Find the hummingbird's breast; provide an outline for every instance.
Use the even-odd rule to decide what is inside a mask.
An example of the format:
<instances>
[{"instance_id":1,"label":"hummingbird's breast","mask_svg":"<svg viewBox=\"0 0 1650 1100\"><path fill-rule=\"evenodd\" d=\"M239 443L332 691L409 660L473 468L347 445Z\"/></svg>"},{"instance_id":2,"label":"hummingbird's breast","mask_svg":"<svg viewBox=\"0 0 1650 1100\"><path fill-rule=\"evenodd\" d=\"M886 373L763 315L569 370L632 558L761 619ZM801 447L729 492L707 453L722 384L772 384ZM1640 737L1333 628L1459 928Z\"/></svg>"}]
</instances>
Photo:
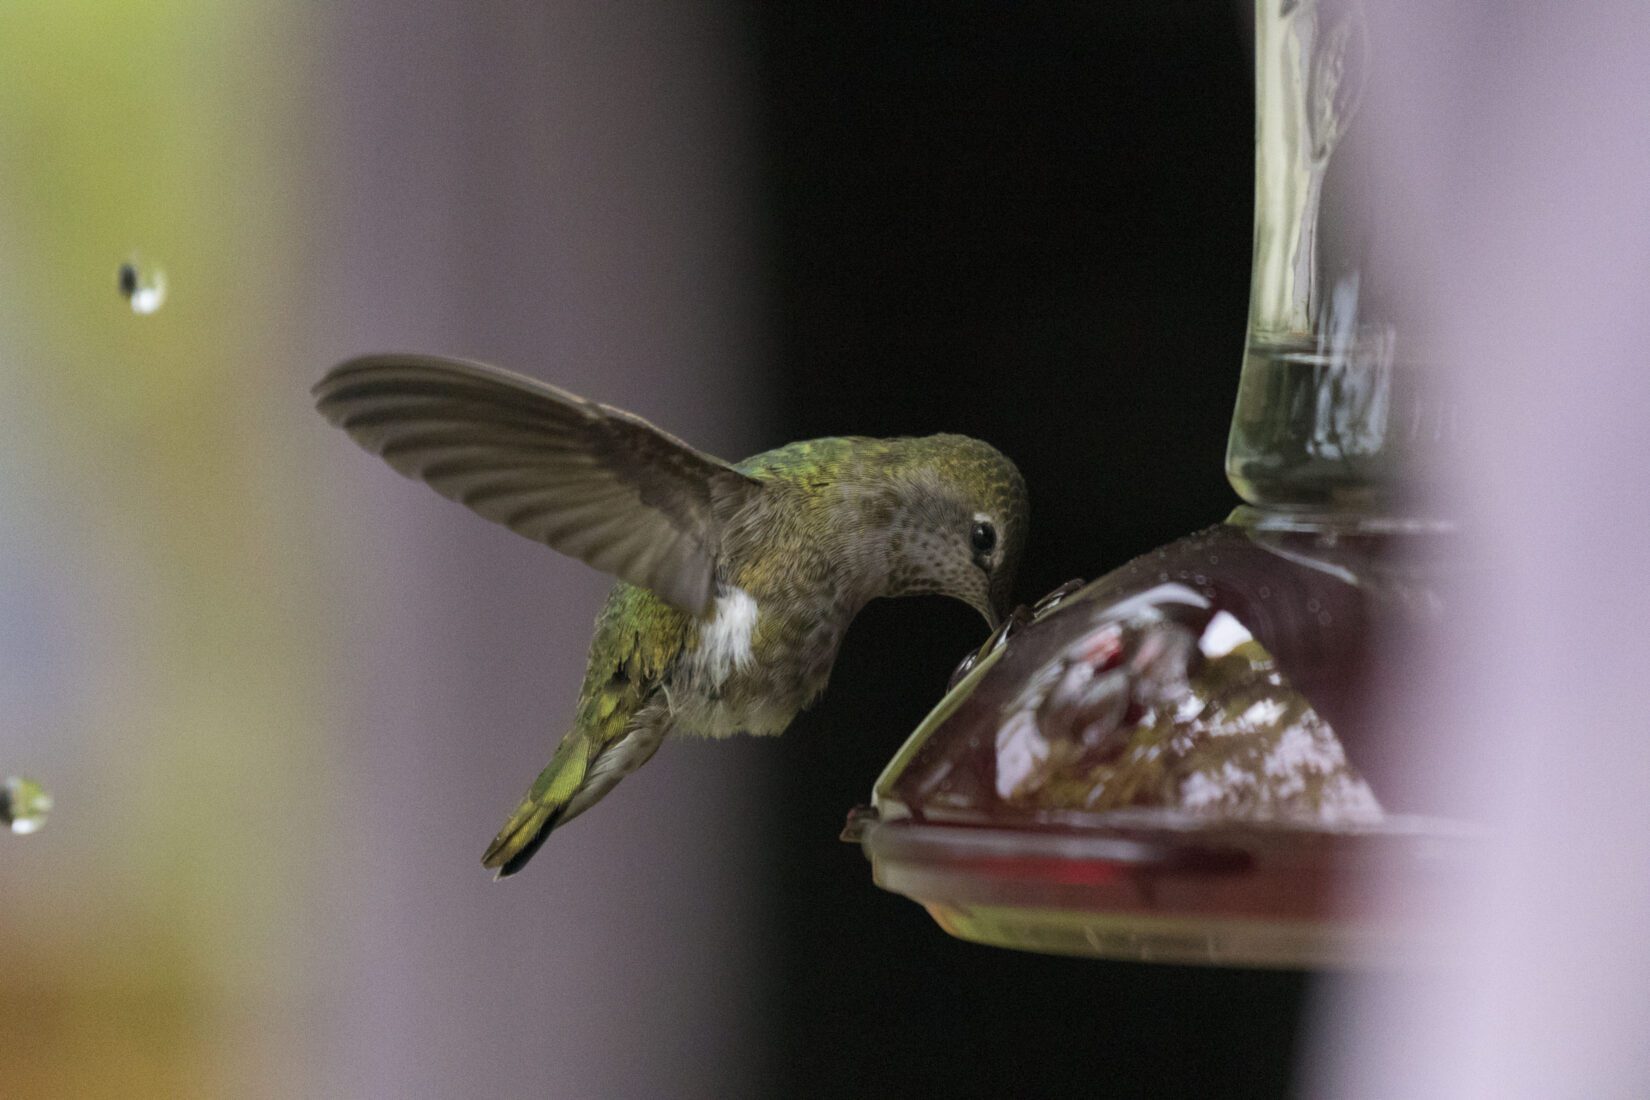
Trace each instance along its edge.
<instances>
[{"instance_id":1,"label":"hummingbird's breast","mask_svg":"<svg viewBox=\"0 0 1650 1100\"><path fill-rule=\"evenodd\" d=\"M861 563L855 555L844 555L828 497L810 491L806 482L795 482L768 495L768 511L729 531L713 612L701 621L667 687L678 728L703 735L720 736L741 732L763 735L781 733L826 687L840 644L851 620L873 592L857 581Z\"/></svg>"},{"instance_id":2,"label":"hummingbird's breast","mask_svg":"<svg viewBox=\"0 0 1650 1100\"><path fill-rule=\"evenodd\" d=\"M739 586L725 586L719 593L713 614L700 622L697 634L667 681L667 694L676 727L685 732L714 737L743 733L770 735L783 732L799 712L824 690L847 623L835 607L797 604L782 598L761 599Z\"/></svg>"}]
</instances>

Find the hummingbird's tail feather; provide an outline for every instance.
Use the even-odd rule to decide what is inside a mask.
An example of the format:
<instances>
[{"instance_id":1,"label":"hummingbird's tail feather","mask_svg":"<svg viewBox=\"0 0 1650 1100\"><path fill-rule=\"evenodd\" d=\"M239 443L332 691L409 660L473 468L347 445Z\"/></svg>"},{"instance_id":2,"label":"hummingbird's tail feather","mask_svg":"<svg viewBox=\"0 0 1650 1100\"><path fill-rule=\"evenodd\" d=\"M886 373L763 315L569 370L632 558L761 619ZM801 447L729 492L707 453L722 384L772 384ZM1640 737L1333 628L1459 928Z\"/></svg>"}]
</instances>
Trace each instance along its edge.
<instances>
[{"instance_id":1,"label":"hummingbird's tail feather","mask_svg":"<svg viewBox=\"0 0 1650 1100\"><path fill-rule=\"evenodd\" d=\"M560 810L541 806L534 807L530 815L524 816L525 806L513 816L512 821L493 843L483 861L484 866L495 870L495 880L512 876L522 869L544 843L562 818Z\"/></svg>"},{"instance_id":2,"label":"hummingbird's tail feather","mask_svg":"<svg viewBox=\"0 0 1650 1100\"><path fill-rule=\"evenodd\" d=\"M583 785L589 763L589 739L576 729L564 737L551 761L539 775L526 795L488 847L482 858L483 866L497 871L496 878L508 877L522 869L557 825L568 818L569 803Z\"/></svg>"},{"instance_id":3,"label":"hummingbird's tail feather","mask_svg":"<svg viewBox=\"0 0 1650 1100\"><path fill-rule=\"evenodd\" d=\"M497 870L497 879L520 872L553 830L573 819L604 797L622 778L646 762L660 745L669 729L669 711L666 703L656 702L631 715L615 709L609 715L610 727L578 725L564 736L553 757L484 854L483 866Z\"/></svg>"}]
</instances>

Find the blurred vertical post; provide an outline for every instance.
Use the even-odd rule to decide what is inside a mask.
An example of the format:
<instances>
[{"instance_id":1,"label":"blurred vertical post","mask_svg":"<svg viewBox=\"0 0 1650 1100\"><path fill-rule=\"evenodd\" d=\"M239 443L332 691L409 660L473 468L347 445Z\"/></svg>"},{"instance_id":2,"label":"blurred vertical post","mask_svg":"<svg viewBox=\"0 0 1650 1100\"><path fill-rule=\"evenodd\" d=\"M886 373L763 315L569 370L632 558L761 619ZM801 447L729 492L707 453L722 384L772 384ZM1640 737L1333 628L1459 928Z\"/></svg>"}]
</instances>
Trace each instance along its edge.
<instances>
[{"instance_id":1,"label":"blurred vertical post","mask_svg":"<svg viewBox=\"0 0 1650 1100\"><path fill-rule=\"evenodd\" d=\"M339 956L340 1083L350 1095L730 1096L749 1091L760 949L756 934L756 745L672 742L592 813L554 837L524 874L498 885L479 867L480 852L568 726L595 614L611 581L454 507L362 455L316 419L311 440L318 474L339 485L355 559L341 565L337 594L354 627L337 736L348 741L350 865L340 871L339 896L354 898ZM736 456L762 447L755 429L752 195L740 26L730 9L560 3L472 7L359 0L338 17L332 59L334 157L325 162L332 221L315 308L324 334L312 371L351 352L412 348L484 359L640 412L709 451Z\"/></svg>"},{"instance_id":2,"label":"blurred vertical post","mask_svg":"<svg viewBox=\"0 0 1650 1100\"><path fill-rule=\"evenodd\" d=\"M1438 898L1464 948L1455 966L1438 972L1345 979L1326 997L1312 1060L1313 1094L1380 1097L1642 1096L1650 1092L1650 958L1643 945L1650 918L1650 742L1645 733L1650 547L1650 307L1650 8L1634 0L1568 5L1467 0L1444 4L1386 0L1369 6L1393 49L1371 67L1395 107L1382 118L1381 157L1367 184L1381 194L1394 266L1410 275L1408 303L1460 411L1464 448L1457 463L1432 470L1430 486L1462 524L1465 568L1427 682L1393 687L1393 715L1403 715L1410 783L1440 794L1491 831L1483 860ZM1362 885L1377 897L1399 898L1422 887L1390 875Z\"/></svg>"}]
</instances>

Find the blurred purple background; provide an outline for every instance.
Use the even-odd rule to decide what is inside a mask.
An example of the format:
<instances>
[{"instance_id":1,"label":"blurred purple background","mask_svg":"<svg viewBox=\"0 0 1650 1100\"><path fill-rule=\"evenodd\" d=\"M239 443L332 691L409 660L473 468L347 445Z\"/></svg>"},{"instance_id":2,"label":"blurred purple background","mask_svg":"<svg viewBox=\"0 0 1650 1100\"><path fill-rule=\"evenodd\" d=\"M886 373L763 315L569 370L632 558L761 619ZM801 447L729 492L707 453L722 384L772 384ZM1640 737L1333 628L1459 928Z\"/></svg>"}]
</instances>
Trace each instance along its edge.
<instances>
[{"instance_id":1,"label":"blurred purple background","mask_svg":"<svg viewBox=\"0 0 1650 1100\"><path fill-rule=\"evenodd\" d=\"M352 453L314 416L295 427L325 470L335 535L353 549L349 576L331 578L348 630L333 682L349 720L341 751L352 791L342 811L355 856L338 867L354 897L330 992L338 1001L337 1080L380 1095L717 1095L749 1088L757 975L768 951L758 925L755 838L763 813L760 746L673 745L617 792L605 822L567 832L538 873L496 887L476 866L488 819L508 811L566 725L605 578L471 517ZM763 440L757 361L749 79L731 17L639 6L510 6L488 14L440 5L358 4L341 16L324 51L329 105L321 120L320 204L327 222L311 264L312 369L352 350L426 348L512 365L658 420L715 453L744 454Z\"/></svg>"}]
</instances>

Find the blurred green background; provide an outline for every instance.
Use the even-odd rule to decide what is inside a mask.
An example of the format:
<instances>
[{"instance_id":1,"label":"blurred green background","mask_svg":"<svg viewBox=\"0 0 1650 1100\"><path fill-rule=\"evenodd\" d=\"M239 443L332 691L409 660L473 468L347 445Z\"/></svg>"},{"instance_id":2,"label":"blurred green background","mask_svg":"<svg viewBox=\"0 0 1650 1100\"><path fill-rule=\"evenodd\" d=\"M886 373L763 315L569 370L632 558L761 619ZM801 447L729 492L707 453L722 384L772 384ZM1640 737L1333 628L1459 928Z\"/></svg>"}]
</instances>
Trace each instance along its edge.
<instances>
[{"instance_id":1,"label":"blurred green background","mask_svg":"<svg viewBox=\"0 0 1650 1100\"><path fill-rule=\"evenodd\" d=\"M303 1080L282 1047L308 1041L318 962L303 947L324 919L316 884L325 880L326 839L339 828L337 739L326 725L340 633L322 629L340 577L317 555L327 497L305 488L322 480L321 457L291 445L290 355L305 340L296 321L314 239L305 230L306 174L290 167L313 138L315 43L290 8L201 3L69 3L0 7L0 383L4 660L0 770L37 776L54 793L59 811L39 835L6 846L0 869L7 901L0 909L0 1079L7 1096L229 1095L236 1081ZM115 291L117 266L135 255L164 268L174 291L159 313L136 317Z\"/></svg>"}]
</instances>

